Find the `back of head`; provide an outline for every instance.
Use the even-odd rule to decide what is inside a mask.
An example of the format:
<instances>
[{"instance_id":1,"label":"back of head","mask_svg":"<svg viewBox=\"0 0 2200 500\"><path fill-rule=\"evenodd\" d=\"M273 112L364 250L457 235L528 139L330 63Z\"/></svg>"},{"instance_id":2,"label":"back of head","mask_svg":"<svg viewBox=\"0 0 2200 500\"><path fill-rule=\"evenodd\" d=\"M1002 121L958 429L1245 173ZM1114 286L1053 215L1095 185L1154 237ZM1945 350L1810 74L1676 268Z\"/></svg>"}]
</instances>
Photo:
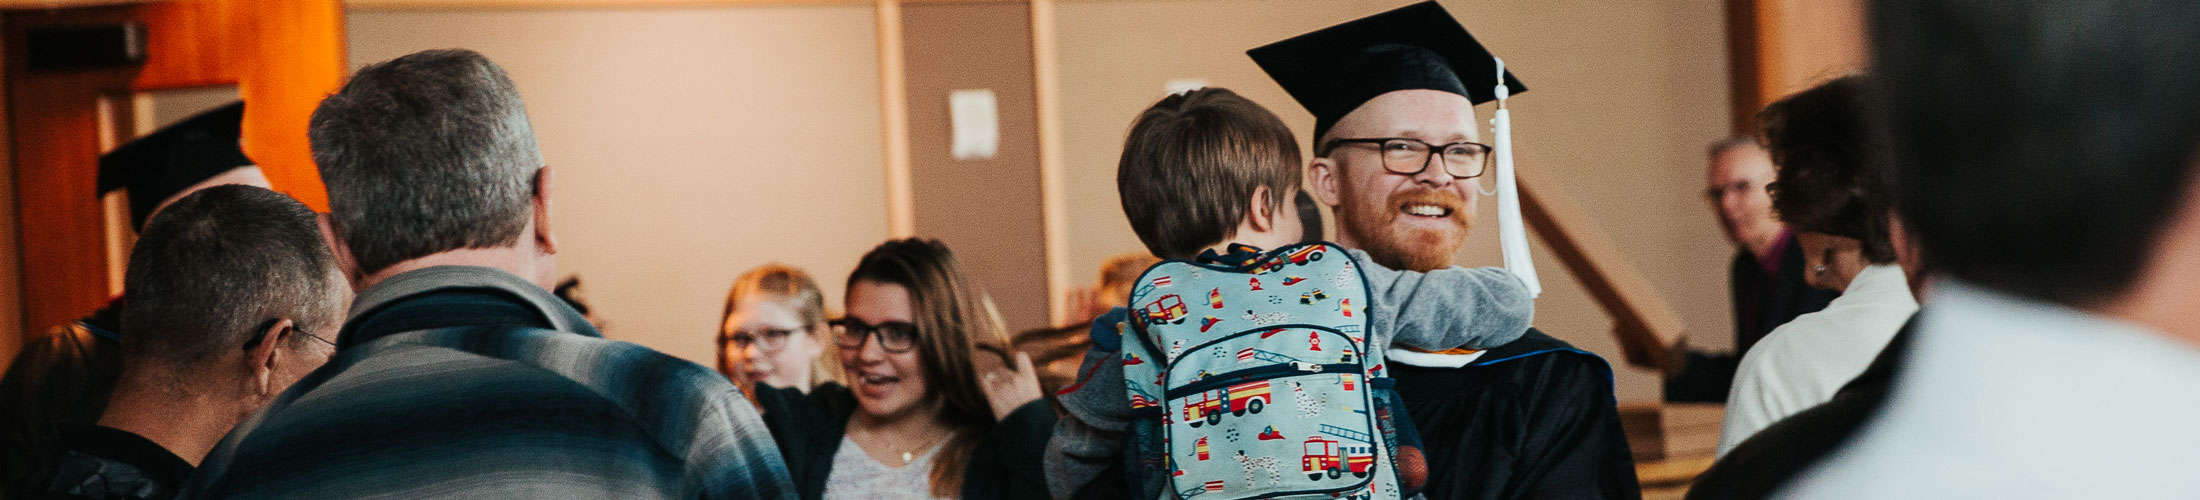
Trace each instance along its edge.
<instances>
[{"instance_id":1,"label":"back of head","mask_svg":"<svg viewBox=\"0 0 2200 500\"><path fill-rule=\"evenodd\" d=\"M1869 98L1869 82L1862 77L1852 76L1831 81L1769 104L1759 115L1765 146L1777 168L1773 207L1781 219L1796 230L1853 238L1861 242L1863 257L1873 263L1891 263L1895 258L1888 226L1892 201L1886 177L1885 142Z\"/></svg>"},{"instance_id":2,"label":"back of head","mask_svg":"<svg viewBox=\"0 0 2200 500\"><path fill-rule=\"evenodd\" d=\"M430 50L360 68L338 92L325 99L313 113L308 132L315 161L328 189L333 224L364 274L372 274L398 262L451 250L508 246L518 241L530 218L534 175L543 164L528 118L515 86L500 68L476 52L461 50Z\"/></svg>"},{"instance_id":3,"label":"back of head","mask_svg":"<svg viewBox=\"0 0 2200 500\"><path fill-rule=\"evenodd\" d=\"M1900 211L1937 271L1998 290L2073 305L2095 304L2129 288L2187 188L2200 127L2200 36L2200 3L2178 0L2094 0L1999 3L1940 0L1876 0L1872 3L1873 55L1895 146Z\"/></svg>"},{"instance_id":4,"label":"back of head","mask_svg":"<svg viewBox=\"0 0 2200 500\"><path fill-rule=\"evenodd\" d=\"M294 199L262 188L232 185L207 188L185 197L159 212L149 223L131 251L125 278L123 362L127 371L164 370L179 374L197 369L241 348L282 318L292 319L300 330L333 332L343 319L346 285L321 237L313 212ZM293 347L310 342L305 335L290 336Z\"/></svg>"},{"instance_id":5,"label":"back of head","mask_svg":"<svg viewBox=\"0 0 2200 500\"><path fill-rule=\"evenodd\" d=\"M1267 187L1270 207L1281 208L1292 200L1283 197L1299 187L1303 167L1297 142L1286 125L1268 110L1226 89L1206 88L1166 97L1144 111L1131 126L1118 166L1117 181L1122 204L1133 230L1152 254L1165 258L1191 258L1203 249L1230 239L1246 216L1257 189Z\"/></svg>"}]
</instances>

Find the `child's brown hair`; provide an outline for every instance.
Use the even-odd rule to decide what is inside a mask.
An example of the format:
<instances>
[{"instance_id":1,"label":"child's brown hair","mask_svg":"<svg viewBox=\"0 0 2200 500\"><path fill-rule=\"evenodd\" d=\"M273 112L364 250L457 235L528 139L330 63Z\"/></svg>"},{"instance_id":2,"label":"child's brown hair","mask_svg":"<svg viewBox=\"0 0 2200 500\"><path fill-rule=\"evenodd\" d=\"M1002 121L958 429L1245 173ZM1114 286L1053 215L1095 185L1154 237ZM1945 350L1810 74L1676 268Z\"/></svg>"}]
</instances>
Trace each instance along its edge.
<instances>
[{"instance_id":1,"label":"child's brown hair","mask_svg":"<svg viewBox=\"0 0 2200 500\"><path fill-rule=\"evenodd\" d=\"M1267 204L1280 211L1290 201L1289 194L1299 188L1303 173L1299 145L1287 126L1270 111L1224 88L1206 88L1166 97L1142 112L1132 126L1119 161L1117 183L1122 204L1131 226L1144 245L1158 257L1183 259L1196 256L1201 250L1234 237L1258 188L1267 187Z\"/></svg>"}]
</instances>

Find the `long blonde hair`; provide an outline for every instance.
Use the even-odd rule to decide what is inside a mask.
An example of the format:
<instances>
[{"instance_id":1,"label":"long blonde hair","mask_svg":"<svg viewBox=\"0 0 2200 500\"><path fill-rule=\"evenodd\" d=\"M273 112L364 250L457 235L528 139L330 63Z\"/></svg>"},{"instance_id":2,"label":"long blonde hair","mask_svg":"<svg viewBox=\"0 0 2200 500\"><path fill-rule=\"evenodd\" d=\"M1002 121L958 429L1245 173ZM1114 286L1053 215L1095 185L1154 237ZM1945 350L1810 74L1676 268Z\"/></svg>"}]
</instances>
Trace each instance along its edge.
<instances>
[{"instance_id":1,"label":"long blonde hair","mask_svg":"<svg viewBox=\"0 0 2200 500\"><path fill-rule=\"evenodd\" d=\"M932 497L960 497L964 471L977 444L995 423L990 403L979 381L973 358L981 351L1007 362L1005 334L984 310L983 299L966 279L951 251L937 240L913 238L887 241L866 254L847 280L851 289L857 281L903 286L911 296L920 356L932 396L942 401L940 418L954 433L938 455L929 476Z\"/></svg>"},{"instance_id":2,"label":"long blonde hair","mask_svg":"<svg viewBox=\"0 0 2200 500\"><path fill-rule=\"evenodd\" d=\"M768 263L745 272L737 277L727 296L720 324L732 316L741 302L752 296L788 300L796 305L796 312L809 338L821 346L821 353L809 366L812 387L840 379L840 370L837 363L819 361L834 359L837 347L830 337L827 321L828 315L820 288L808 274L796 268L781 263ZM731 379L734 375L725 348L718 349L718 370Z\"/></svg>"}]
</instances>

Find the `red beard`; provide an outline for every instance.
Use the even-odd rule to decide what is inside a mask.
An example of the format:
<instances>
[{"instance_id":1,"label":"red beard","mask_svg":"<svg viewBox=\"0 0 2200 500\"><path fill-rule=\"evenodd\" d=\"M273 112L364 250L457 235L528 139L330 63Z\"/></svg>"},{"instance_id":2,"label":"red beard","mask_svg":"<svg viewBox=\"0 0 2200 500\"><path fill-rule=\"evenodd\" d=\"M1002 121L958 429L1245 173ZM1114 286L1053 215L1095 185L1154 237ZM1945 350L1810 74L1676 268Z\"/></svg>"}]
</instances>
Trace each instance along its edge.
<instances>
[{"instance_id":1,"label":"red beard","mask_svg":"<svg viewBox=\"0 0 2200 500\"><path fill-rule=\"evenodd\" d=\"M1371 204L1355 199L1348 190L1339 214L1342 228L1378 264L1396 269L1425 272L1450 266L1464 242L1472 223L1465 209L1467 203L1453 192L1420 189L1392 194L1382 205ZM1397 227L1398 218L1409 217L1399 208L1410 203L1428 203L1447 209L1451 213L1444 219L1451 223L1451 228L1439 229Z\"/></svg>"}]
</instances>

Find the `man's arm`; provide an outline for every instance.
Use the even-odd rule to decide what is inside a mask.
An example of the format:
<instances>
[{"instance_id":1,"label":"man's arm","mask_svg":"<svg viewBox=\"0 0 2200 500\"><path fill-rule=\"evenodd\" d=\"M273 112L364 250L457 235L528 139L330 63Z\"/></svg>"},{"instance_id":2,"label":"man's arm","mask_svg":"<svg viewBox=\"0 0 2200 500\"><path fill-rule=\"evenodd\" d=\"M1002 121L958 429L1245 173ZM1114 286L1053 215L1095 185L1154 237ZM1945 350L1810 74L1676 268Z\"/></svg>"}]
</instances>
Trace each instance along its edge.
<instances>
[{"instance_id":1,"label":"man's arm","mask_svg":"<svg viewBox=\"0 0 2200 500\"><path fill-rule=\"evenodd\" d=\"M1439 350L1455 348L1488 349L1513 341L1526 331L1533 318L1533 297L1519 279L1503 269L1494 267L1474 268L1451 267L1424 273L1390 269L1375 263L1361 250L1350 250L1367 279L1376 303L1368 311L1375 346L1385 345L1381 341L1428 350Z\"/></svg>"},{"instance_id":2,"label":"man's arm","mask_svg":"<svg viewBox=\"0 0 2200 500\"><path fill-rule=\"evenodd\" d=\"M1076 378L1056 396L1063 412L1055 422L1042 459L1049 493L1055 498L1070 498L1097 480L1106 480L1101 471L1121 461L1125 431L1131 418L1120 358L1120 333L1114 326L1128 316L1119 308L1096 319L1091 330L1093 347L1087 350Z\"/></svg>"}]
</instances>

